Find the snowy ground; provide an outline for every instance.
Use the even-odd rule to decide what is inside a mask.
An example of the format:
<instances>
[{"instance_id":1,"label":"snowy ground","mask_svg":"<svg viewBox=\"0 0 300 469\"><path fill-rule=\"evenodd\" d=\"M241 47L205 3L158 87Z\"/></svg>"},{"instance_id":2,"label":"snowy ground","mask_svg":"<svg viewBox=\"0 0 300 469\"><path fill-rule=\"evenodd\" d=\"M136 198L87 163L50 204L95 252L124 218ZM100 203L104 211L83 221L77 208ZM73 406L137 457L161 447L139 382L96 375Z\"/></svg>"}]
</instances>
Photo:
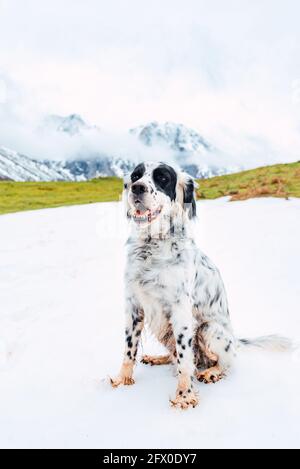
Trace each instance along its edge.
<instances>
[{"instance_id":1,"label":"snowy ground","mask_svg":"<svg viewBox=\"0 0 300 469\"><path fill-rule=\"evenodd\" d=\"M176 381L170 368L149 368L139 364L136 371L136 387L113 390L106 383L107 374L114 375L119 369L123 347L123 310L122 287L124 225L119 225L115 234L112 227L117 223L121 210L119 204L103 204L0 216L0 282L1 288L0 333L0 447L124 448L147 447L157 448L300 447L300 354L282 355L247 351L241 354L231 375L227 380L214 386L198 385L202 405L186 413L170 409L168 399L175 394ZM238 336L255 336L267 333L279 333L300 339L299 304L300 291L299 270L300 200L289 201L268 199L229 204L223 200L199 203L199 243L218 265L223 273L230 300L233 322ZM144 352L160 350L150 336L143 339Z\"/></svg>"}]
</instances>

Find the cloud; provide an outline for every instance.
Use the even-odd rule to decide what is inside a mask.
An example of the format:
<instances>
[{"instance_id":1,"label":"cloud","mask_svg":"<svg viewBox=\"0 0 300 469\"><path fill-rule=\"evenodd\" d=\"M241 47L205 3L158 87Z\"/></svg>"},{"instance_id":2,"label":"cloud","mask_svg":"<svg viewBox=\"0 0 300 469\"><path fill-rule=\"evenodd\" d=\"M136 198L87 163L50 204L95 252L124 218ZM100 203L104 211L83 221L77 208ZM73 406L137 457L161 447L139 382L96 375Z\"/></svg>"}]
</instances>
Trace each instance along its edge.
<instances>
[{"instance_id":1,"label":"cloud","mask_svg":"<svg viewBox=\"0 0 300 469\"><path fill-rule=\"evenodd\" d=\"M72 136L65 132L57 131L59 124L49 125L49 114L44 114L33 108L30 98L20 87L6 76L0 73L0 90L2 99L0 103L0 145L10 148L35 159L46 160L70 160L78 158L96 158L100 155L124 159L137 163L144 159L157 161L164 160L175 163L174 155L172 151L166 147L147 148L134 136L130 134L128 129L122 131L118 130L111 131L104 129L94 128L91 122L88 128Z\"/></svg>"},{"instance_id":2,"label":"cloud","mask_svg":"<svg viewBox=\"0 0 300 469\"><path fill-rule=\"evenodd\" d=\"M53 147L53 142L40 142L33 129L40 116L48 113L65 115L76 112L116 137L112 141L126 135L127 129L153 120L181 122L196 129L209 141L235 162L243 161L246 166L299 159L300 141L299 137L300 105L299 96L300 64L300 31L298 25L300 6L297 0L278 2L271 0L227 0L186 0L154 0L148 4L135 0L112 0L108 2L101 0L44 0L0 0L0 14L1 18L0 45L1 68L13 83L4 92L0 82L0 115L1 119L0 144L10 144L14 148L23 146L22 151L46 155L70 154L70 142L62 142L62 136ZM9 100L3 104L3 97L9 91Z\"/></svg>"}]
</instances>

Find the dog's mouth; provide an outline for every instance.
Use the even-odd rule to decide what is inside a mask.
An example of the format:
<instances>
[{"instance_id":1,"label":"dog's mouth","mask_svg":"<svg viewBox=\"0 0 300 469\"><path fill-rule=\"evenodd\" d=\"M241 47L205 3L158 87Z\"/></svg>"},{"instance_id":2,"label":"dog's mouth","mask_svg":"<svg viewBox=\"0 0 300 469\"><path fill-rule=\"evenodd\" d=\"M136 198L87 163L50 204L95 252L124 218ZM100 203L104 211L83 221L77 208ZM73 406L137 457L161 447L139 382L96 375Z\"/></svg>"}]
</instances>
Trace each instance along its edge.
<instances>
[{"instance_id":1,"label":"dog's mouth","mask_svg":"<svg viewBox=\"0 0 300 469\"><path fill-rule=\"evenodd\" d=\"M156 220L161 213L162 209L163 208L158 208L157 210L153 211L148 209L146 210L137 210L133 213L132 217L136 224L142 224L151 223Z\"/></svg>"}]
</instances>

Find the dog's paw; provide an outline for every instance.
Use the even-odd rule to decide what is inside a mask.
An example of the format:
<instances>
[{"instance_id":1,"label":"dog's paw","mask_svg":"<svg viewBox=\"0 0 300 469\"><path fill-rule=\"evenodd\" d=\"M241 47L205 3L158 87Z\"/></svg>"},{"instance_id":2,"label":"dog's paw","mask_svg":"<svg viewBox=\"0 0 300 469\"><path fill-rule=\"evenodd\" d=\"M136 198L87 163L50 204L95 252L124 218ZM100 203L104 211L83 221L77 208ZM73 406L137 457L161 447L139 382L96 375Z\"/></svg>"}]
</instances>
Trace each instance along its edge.
<instances>
[{"instance_id":1,"label":"dog's paw","mask_svg":"<svg viewBox=\"0 0 300 469\"><path fill-rule=\"evenodd\" d=\"M172 407L184 410L186 410L190 408L194 408L199 404L199 400L196 394L193 390L190 390L185 392L179 391L178 391L175 399L170 401Z\"/></svg>"},{"instance_id":2,"label":"dog's paw","mask_svg":"<svg viewBox=\"0 0 300 469\"><path fill-rule=\"evenodd\" d=\"M112 387L114 388L118 388L118 387L123 385L126 386L131 386L135 384L135 382L133 378L131 377L118 377L115 379L110 378L110 382Z\"/></svg>"},{"instance_id":3,"label":"dog's paw","mask_svg":"<svg viewBox=\"0 0 300 469\"><path fill-rule=\"evenodd\" d=\"M151 356L145 355L140 362L147 365L156 366L166 365L172 363L172 360L170 356Z\"/></svg>"},{"instance_id":4,"label":"dog's paw","mask_svg":"<svg viewBox=\"0 0 300 469\"><path fill-rule=\"evenodd\" d=\"M216 367L209 369L202 372L197 372L196 376L198 380L198 381L202 382L206 384L215 384L220 381L226 377L226 375L220 368Z\"/></svg>"}]
</instances>

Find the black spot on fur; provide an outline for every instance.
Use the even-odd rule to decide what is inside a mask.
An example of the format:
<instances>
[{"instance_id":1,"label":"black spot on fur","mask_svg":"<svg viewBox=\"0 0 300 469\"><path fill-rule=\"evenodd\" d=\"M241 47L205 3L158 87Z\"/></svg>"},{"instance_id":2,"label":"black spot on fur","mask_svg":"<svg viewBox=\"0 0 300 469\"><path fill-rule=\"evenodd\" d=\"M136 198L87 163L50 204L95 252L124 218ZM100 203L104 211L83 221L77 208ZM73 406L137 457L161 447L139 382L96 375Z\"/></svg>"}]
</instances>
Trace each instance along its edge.
<instances>
[{"instance_id":1,"label":"black spot on fur","mask_svg":"<svg viewBox=\"0 0 300 469\"><path fill-rule=\"evenodd\" d=\"M209 328L209 324L206 322L204 323L200 326L200 329L202 333L206 332Z\"/></svg>"},{"instance_id":2,"label":"black spot on fur","mask_svg":"<svg viewBox=\"0 0 300 469\"><path fill-rule=\"evenodd\" d=\"M177 345L181 345L182 343L183 337L184 339L184 334L180 334L178 337L177 343L179 344Z\"/></svg>"},{"instance_id":3,"label":"black spot on fur","mask_svg":"<svg viewBox=\"0 0 300 469\"><path fill-rule=\"evenodd\" d=\"M145 165L143 164L141 164L137 166L131 175L131 180L133 183L136 182L144 176L146 169Z\"/></svg>"},{"instance_id":4,"label":"black spot on fur","mask_svg":"<svg viewBox=\"0 0 300 469\"><path fill-rule=\"evenodd\" d=\"M171 312L169 311L165 311L164 314L167 320L170 320L171 318Z\"/></svg>"},{"instance_id":5,"label":"black spot on fur","mask_svg":"<svg viewBox=\"0 0 300 469\"><path fill-rule=\"evenodd\" d=\"M231 347L232 343L232 342L231 340L225 349L225 352L228 353Z\"/></svg>"},{"instance_id":6,"label":"black spot on fur","mask_svg":"<svg viewBox=\"0 0 300 469\"><path fill-rule=\"evenodd\" d=\"M250 345L251 342L248 340L246 339L242 339L239 341L245 345Z\"/></svg>"},{"instance_id":7,"label":"black spot on fur","mask_svg":"<svg viewBox=\"0 0 300 469\"><path fill-rule=\"evenodd\" d=\"M219 302L221 295L221 291L219 288L216 293L214 298L212 299L210 303L210 307L212 307L215 303Z\"/></svg>"},{"instance_id":8,"label":"black spot on fur","mask_svg":"<svg viewBox=\"0 0 300 469\"><path fill-rule=\"evenodd\" d=\"M165 164L161 164L160 166L153 171L153 178L155 185L157 189L165 194L170 197L171 201L175 201L176 197L177 174L173 168Z\"/></svg>"}]
</instances>

